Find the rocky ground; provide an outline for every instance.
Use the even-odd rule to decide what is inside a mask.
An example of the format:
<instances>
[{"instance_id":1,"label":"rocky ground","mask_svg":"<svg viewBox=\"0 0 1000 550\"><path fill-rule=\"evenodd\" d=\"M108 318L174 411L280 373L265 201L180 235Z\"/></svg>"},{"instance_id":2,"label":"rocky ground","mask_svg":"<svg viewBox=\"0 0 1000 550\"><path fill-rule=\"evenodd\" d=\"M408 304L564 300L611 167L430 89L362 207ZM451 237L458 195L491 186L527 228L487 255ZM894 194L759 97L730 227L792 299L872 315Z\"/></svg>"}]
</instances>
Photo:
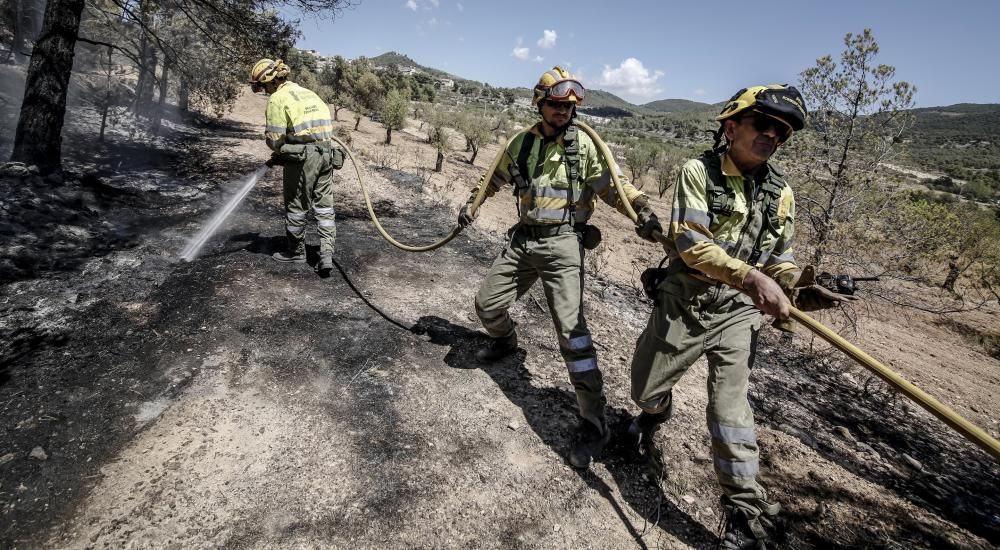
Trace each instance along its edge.
<instances>
[{"instance_id":1,"label":"rocky ground","mask_svg":"<svg viewBox=\"0 0 1000 550\"><path fill-rule=\"evenodd\" d=\"M705 424L705 364L699 361L678 387L676 418L657 436L669 463L665 480L645 480L620 439L589 472L565 464L575 406L541 291L536 288L515 306L522 351L500 365L477 365L473 349L483 341L471 301L513 218L512 198L500 195L485 206L477 223L441 250L424 254L403 253L381 240L368 220L356 183L345 169L337 186L337 270L327 279L315 275L315 246L308 265L279 265L268 257L281 243L280 173L273 169L193 263L181 262L177 254L212 212L268 155L260 139L264 97L246 96L227 120L171 117L163 137L95 145L91 123L82 115L69 129L66 181L38 179L27 166L8 166L0 180L0 335L0 427L0 547L448 547L699 548L715 546L720 516ZM813 340L768 332L750 387L762 446L763 481L784 508L781 541L787 547L988 548L1000 543L999 468L988 456L833 352L807 355ZM432 173L433 155L417 123L394 135L393 146L384 147L382 126L366 121L351 136L384 226L403 242L425 244L449 232L460 202L497 151L488 147L471 167L462 151L449 153L443 174ZM998 362L941 323L885 310L864 317L858 327L860 344L994 435L998 435ZM605 207L597 215L607 241L588 258L587 311L600 353L613 420L624 425L635 410L628 398L628 362L650 307L636 286L638 271L659 260L659 252L633 235L626 220ZM962 317L969 325L995 322L994 312Z\"/></svg>"}]
</instances>

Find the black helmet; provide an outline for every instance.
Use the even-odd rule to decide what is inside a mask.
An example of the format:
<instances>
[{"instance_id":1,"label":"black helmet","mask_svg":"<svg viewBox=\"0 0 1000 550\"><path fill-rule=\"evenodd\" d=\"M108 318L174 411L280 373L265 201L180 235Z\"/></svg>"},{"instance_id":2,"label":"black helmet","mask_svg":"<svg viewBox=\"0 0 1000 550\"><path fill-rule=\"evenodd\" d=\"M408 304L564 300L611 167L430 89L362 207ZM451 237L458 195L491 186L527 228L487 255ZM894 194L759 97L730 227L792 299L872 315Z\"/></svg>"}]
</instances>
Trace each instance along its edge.
<instances>
[{"instance_id":1,"label":"black helmet","mask_svg":"<svg viewBox=\"0 0 1000 550\"><path fill-rule=\"evenodd\" d=\"M768 85L766 86L755 86L742 89L732 96L715 120L721 121L730 118L748 109L758 111L780 120L796 131L802 130L805 125L807 112L803 98L795 87L784 85Z\"/></svg>"}]
</instances>

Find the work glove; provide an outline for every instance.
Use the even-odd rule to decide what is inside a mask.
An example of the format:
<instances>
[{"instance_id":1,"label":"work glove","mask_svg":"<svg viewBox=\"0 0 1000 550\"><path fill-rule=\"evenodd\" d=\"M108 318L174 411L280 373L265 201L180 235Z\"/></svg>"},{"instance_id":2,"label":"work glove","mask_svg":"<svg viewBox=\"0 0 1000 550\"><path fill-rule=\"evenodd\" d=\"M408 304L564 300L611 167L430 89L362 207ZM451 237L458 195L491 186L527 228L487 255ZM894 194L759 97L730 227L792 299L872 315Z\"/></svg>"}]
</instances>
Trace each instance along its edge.
<instances>
[{"instance_id":1,"label":"work glove","mask_svg":"<svg viewBox=\"0 0 1000 550\"><path fill-rule=\"evenodd\" d=\"M475 218L471 215L469 211L472 203L466 203L460 210L457 222L460 227L464 228L472 224Z\"/></svg>"},{"instance_id":2,"label":"work glove","mask_svg":"<svg viewBox=\"0 0 1000 550\"><path fill-rule=\"evenodd\" d=\"M654 211L649 206L643 206L637 214L636 232L639 237L650 242L657 242L653 235L654 232L664 233L662 227Z\"/></svg>"},{"instance_id":3,"label":"work glove","mask_svg":"<svg viewBox=\"0 0 1000 550\"><path fill-rule=\"evenodd\" d=\"M806 265L791 289L785 289L794 306L804 312L815 311L839 306L843 303L857 301L857 296L836 293L815 282L815 267Z\"/></svg>"}]
</instances>

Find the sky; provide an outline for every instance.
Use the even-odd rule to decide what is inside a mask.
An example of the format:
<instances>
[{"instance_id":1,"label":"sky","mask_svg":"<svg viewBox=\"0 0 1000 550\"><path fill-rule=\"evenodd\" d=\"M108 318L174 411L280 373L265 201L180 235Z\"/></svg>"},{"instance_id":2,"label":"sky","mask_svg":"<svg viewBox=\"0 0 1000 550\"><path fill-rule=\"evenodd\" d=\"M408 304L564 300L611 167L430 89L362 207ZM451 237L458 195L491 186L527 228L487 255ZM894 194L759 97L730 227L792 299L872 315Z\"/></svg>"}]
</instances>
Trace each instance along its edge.
<instances>
[{"instance_id":1,"label":"sky","mask_svg":"<svg viewBox=\"0 0 1000 550\"><path fill-rule=\"evenodd\" d=\"M543 72L558 64L568 68L587 88L604 89L636 104L675 98L714 103L726 100L741 87L758 84L797 84L800 73L828 53L839 61L845 35L871 28L880 48L876 62L895 66L897 79L916 85L916 107L944 106L959 103L1000 103L1000 42L991 37L1000 19L1000 0L958 0L932 2L924 0L747 1L690 1L576 0L571 2L458 0L363 0L333 19L286 12L285 16L300 19L301 38L295 47L351 59L394 51L407 55L417 63L462 77L504 87L532 87Z\"/></svg>"}]
</instances>

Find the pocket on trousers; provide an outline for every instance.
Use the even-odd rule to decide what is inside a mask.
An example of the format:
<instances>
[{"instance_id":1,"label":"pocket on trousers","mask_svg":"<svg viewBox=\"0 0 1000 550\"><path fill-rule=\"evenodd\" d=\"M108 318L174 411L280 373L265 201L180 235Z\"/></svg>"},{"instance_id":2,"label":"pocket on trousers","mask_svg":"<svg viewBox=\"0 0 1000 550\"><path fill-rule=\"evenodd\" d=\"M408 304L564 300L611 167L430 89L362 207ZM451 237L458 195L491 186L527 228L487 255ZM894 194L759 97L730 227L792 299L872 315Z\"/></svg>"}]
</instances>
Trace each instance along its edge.
<instances>
[{"instance_id":1,"label":"pocket on trousers","mask_svg":"<svg viewBox=\"0 0 1000 550\"><path fill-rule=\"evenodd\" d=\"M307 145L299 144L286 144L281 146L281 147L277 153L279 160L284 163L295 162L304 162L307 155Z\"/></svg>"},{"instance_id":2,"label":"pocket on trousers","mask_svg":"<svg viewBox=\"0 0 1000 550\"><path fill-rule=\"evenodd\" d=\"M342 168L345 162L345 154L344 150L339 147L333 147L330 151L330 158L331 166L334 170L338 170Z\"/></svg>"}]
</instances>

